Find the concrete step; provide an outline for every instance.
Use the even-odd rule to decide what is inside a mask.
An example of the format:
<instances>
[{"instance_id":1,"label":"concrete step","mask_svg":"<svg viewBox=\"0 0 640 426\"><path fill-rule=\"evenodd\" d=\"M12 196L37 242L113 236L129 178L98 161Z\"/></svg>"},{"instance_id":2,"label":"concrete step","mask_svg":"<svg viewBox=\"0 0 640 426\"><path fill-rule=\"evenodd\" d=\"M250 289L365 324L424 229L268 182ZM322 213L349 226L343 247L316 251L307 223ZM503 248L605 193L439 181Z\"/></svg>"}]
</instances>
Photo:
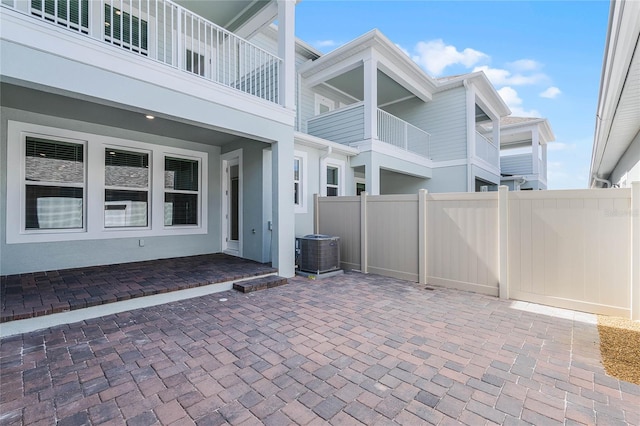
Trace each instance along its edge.
<instances>
[{"instance_id":1,"label":"concrete step","mask_svg":"<svg viewBox=\"0 0 640 426\"><path fill-rule=\"evenodd\" d=\"M238 282L233 284L233 288L241 292L246 293L262 290L279 286L287 284L288 282L287 278L275 275L271 275L273 276L269 276Z\"/></svg>"}]
</instances>

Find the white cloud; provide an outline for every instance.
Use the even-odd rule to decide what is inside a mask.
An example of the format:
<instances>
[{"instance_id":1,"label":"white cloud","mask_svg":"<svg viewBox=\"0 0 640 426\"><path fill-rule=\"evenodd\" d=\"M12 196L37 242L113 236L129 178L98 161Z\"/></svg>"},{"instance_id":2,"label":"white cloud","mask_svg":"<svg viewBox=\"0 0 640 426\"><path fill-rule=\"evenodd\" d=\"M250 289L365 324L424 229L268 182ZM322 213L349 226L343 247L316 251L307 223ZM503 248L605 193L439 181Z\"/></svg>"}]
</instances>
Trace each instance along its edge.
<instances>
[{"instance_id":1,"label":"white cloud","mask_svg":"<svg viewBox=\"0 0 640 426\"><path fill-rule=\"evenodd\" d=\"M416 55L412 56L413 60L424 68L432 75L437 76L441 75L444 69L452 65L459 64L469 68L482 61L486 60L490 57L482 52L469 48L459 51L454 45L446 45L442 39L427 41L421 41L415 46Z\"/></svg>"},{"instance_id":2,"label":"white cloud","mask_svg":"<svg viewBox=\"0 0 640 426\"><path fill-rule=\"evenodd\" d=\"M514 74L510 71L506 69L494 68L485 65L483 66L475 67L472 72L482 71L486 74L490 81L496 86L504 86L511 85L515 86L522 85L534 85L548 80L548 77L542 73L537 73L529 75L526 75L519 73Z\"/></svg>"},{"instance_id":3,"label":"white cloud","mask_svg":"<svg viewBox=\"0 0 640 426\"><path fill-rule=\"evenodd\" d=\"M532 117L541 117L540 113L536 109L529 110L525 110L522 106L523 101L519 96L516 90L508 86L506 86L498 90L498 92L511 111L513 116Z\"/></svg>"},{"instance_id":4,"label":"white cloud","mask_svg":"<svg viewBox=\"0 0 640 426\"><path fill-rule=\"evenodd\" d=\"M340 44L340 43L334 40L320 40L313 43L313 46L317 48L323 48L334 47Z\"/></svg>"},{"instance_id":5,"label":"white cloud","mask_svg":"<svg viewBox=\"0 0 640 426\"><path fill-rule=\"evenodd\" d=\"M514 71L518 72L533 71L537 70L542 68L542 64L534 60L530 59L521 59L507 64L508 67Z\"/></svg>"},{"instance_id":6,"label":"white cloud","mask_svg":"<svg viewBox=\"0 0 640 426\"><path fill-rule=\"evenodd\" d=\"M562 93L560 89L554 86L552 86L547 89L539 94L539 96L544 98L553 99L555 98Z\"/></svg>"}]
</instances>

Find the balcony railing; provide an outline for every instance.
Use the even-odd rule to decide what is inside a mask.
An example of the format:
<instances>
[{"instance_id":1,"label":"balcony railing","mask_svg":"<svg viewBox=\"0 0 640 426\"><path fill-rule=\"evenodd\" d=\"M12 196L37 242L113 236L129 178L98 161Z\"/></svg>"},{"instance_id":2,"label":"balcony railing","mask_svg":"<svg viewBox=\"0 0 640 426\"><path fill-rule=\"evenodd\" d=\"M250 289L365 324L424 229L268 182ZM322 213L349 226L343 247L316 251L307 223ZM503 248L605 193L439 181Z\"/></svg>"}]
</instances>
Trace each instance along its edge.
<instances>
[{"instance_id":1,"label":"balcony railing","mask_svg":"<svg viewBox=\"0 0 640 426\"><path fill-rule=\"evenodd\" d=\"M377 131L379 140L396 146L403 149L420 155L430 159L430 134L409 123L378 108L377 113Z\"/></svg>"},{"instance_id":2,"label":"balcony railing","mask_svg":"<svg viewBox=\"0 0 640 426\"><path fill-rule=\"evenodd\" d=\"M476 130L475 147L475 152L476 156L494 166L498 169L500 166L499 153L499 149L494 143L478 132Z\"/></svg>"},{"instance_id":3,"label":"balcony railing","mask_svg":"<svg viewBox=\"0 0 640 426\"><path fill-rule=\"evenodd\" d=\"M32 0L26 1L2 0L2 5L16 9L33 17L127 50L134 54L158 61L181 70L275 103L279 103L279 75L282 63L281 59L207 20L168 0Z\"/></svg>"},{"instance_id":4,"label":"balcony railing","mask_svg":"<svg viewBox=\"0 0 640 426\"><path fill-rule=\"evenodd\" d=\"M335 142L347 145L362 142L364 138L364 116L365 110L363 101L313 117L307 121L307 132L311 135L319 137ZM377 126L378 140L390 144L407 151L429 158L430 134L378 108L377 113Z\"/></svg>"}]
</instances>

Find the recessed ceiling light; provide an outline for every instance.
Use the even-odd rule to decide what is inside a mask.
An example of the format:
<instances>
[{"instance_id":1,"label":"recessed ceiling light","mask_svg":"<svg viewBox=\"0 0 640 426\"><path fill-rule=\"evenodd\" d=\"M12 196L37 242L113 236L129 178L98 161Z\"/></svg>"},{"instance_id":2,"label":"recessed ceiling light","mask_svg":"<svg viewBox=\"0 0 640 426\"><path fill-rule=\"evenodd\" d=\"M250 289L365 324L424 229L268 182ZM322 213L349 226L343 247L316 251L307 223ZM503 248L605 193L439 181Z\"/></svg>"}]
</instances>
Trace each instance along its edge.
<instances>
[{"instance_id":1,"label":"recessed ceiling light","mask_svg":"<svg viewBox=\"0 0 640 426\"><path fill-rule=\"evenodd\" d=\"M146 115L146 118L150 120L153 120L155 117L152 115Z\"/></svg>"}]
</instances>

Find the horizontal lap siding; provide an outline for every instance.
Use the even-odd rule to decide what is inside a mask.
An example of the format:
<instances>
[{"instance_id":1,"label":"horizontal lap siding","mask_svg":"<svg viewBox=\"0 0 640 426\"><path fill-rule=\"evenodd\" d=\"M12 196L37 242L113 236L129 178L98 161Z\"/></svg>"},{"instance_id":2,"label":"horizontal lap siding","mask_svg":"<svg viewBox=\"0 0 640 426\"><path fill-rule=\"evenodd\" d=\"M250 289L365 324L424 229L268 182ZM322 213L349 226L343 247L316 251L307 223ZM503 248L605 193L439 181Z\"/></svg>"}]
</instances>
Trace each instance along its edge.
<instances>
[{"instance_id":1,"label":"horizontal lap siding","mask_svg":"<svg viewBox=\"0 0 640 426\"><path fill-rule=\"evenodd\" d=\"M606 190L546 191L542 193L515 192L509 194L509 274L510 294L512 298L567 308L606 314L625 315L629 314L631 221L630 189Z\"/></svg>"},{"instance_id":2,"label":"horizontal lap siding","mask_svg":"<svg viewBox=\"0 0 640 426\"><path fill-rule=\"evenodd\" d=\"M427 233L428 251L428 282L435 284L493 295L498 295L499 254L498 249L498 199L496 193L485 193L481 194L429 194L427 205L428 229Z\"/></svg>"},{"instance_id":3,"label":"horizontal lap siding","mask_svg":"<svg viewBox=\"0 0 640 426\"><path fill-rule=\"evenodd\" d=\"M319 233L327 235L336 236L340 236L340 260L343 268L348 269L360 269L360 246L361 242L360 209L360 197L324 197L319 200Z\"/></svg>"},{"instance_id":4,"label":"horizontal lap siding","mask_svg":"<svg viewBox=\"0 0 640 426\"><path fill-rule=\"evenodd\" d=\"M467 158L466 117L466 97L464 88L461 87L434 94L432 101L425 103L416 99L385 107L386 111L402 119L431 134L430 141L430 156L433 161L444 161Z\"/></svg>"},{"instance_id":5,"label":"horizontal lap siding","mask_svg":"<svg viewBox=\"0 0 640 426\"><path fill-rule=\"evenodd\" d=\"M364 107L360 106L342 112L332 113L324 117L319 117L308 123L308 134L329 140L335 142L345 144L362 141L364 138Z\"/></svg>"},{"instance_id":6,"label":"horizontal lap siding","mask_svg":"<svg viewBox=\"0 0 640 426\"><path fill-rule=\"evenodd\" d=\"M531 154L523 154L519 155L516 155L500 157L501 173L505 174L518 175L529 175L533 173L532 157Z\"/></svg>"},{"instance_id":7,"label":"horizontal lap siding","mask_svg":"<svg viewBox=\"0 0 640 426\"><path fill-rule=\"evenodd\" d=\"M414 195L407 195L397 196L390 195L388 196L372 196L368 198L367 215L368 243L368 267L370 272L407 280L418 281L418 197Z\"/></svg>"}]
</instances>

